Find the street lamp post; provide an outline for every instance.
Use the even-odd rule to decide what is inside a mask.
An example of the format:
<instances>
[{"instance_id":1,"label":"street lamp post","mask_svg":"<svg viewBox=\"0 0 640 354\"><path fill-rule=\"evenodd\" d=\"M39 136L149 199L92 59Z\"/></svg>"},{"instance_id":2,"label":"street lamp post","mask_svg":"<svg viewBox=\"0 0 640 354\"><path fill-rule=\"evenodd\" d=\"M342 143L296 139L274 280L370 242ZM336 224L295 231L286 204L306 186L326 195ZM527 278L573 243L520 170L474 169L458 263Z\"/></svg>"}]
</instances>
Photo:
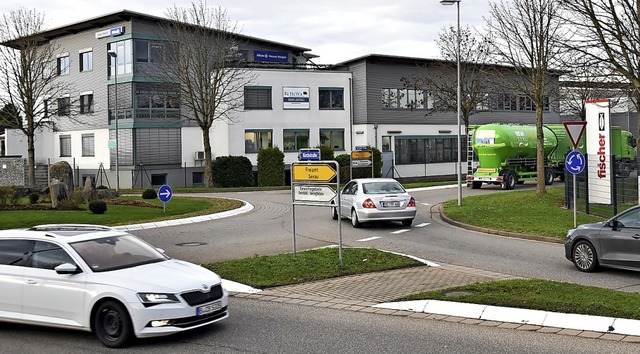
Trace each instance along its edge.
<instances>
[{"instance_id":1,"label":"street lamp post","mask_svg":"<svg viewBox=\"0 0 640 354\"><path fill-rule=\"evenodd\" d=\"M451 5L455 4L457 7L457 19L456 42L457 79L457 151L457 163L456 167L458 200L458 206L462 206L462 190L461 171L462 167L461 160L461 118L461 94L460 71L461 64L460 63L460 0L440 0L440 3L444 5Z\"/></svg>"},{"instance_id":2,"label":"street lamp post","mask_svg":"<svg viewBox=\"0 0 640 354\"><path fill-rule=\"evenodd\" d=\"M117 60L118 54L113 50L108 50L108 54L114 61L113 69L114 75L114 92L115 98L114 102L115 122L115 157L116 179L116 191L119 191L119 138L118 115L118 98L117 65L118 65Z\"/></svg>"}]
</instances>

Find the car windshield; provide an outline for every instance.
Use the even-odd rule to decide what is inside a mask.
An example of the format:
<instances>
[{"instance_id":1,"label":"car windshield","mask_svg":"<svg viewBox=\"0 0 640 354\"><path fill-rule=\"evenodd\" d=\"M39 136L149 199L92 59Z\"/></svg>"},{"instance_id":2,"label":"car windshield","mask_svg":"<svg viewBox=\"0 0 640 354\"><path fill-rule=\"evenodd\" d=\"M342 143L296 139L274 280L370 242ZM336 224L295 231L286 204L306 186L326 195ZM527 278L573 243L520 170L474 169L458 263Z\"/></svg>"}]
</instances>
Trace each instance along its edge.
<instances>
[{"instance_id":1,"label":"car windshield","mask_svg":"<svg viewBox=\"0 0 640 354\"><path fill-rule=\"evenodd\" d=\"M363 192L366 194L376 194L397 193L404 193L405 191L401 184L397 182L371 182L367 183L363 183Z\"/></svg>"},{"instance_id":2,"label":"car windshield","mask_svg":"<svg viewBox=\"0 0 640 354\"><path fill-rule=\"evenodd\" d=\"M145 264L160 262L169 258L143 241L132 235L124 235L122 236L114 236L78 242L71 244L74 249L84 260L94 272L100 272L128 268Z\"/></svg>"}]
</instances>

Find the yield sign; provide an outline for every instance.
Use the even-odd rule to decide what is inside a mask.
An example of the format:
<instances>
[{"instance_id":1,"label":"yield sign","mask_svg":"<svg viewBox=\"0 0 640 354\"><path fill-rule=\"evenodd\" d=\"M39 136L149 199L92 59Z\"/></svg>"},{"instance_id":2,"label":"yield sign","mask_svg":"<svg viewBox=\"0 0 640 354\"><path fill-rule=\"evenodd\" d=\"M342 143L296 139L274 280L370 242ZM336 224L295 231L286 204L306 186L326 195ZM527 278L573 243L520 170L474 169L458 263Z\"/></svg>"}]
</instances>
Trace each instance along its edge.
<instances>
[{"instance_id":1,"label":"yield sign","mask_svg":"<svg viewBox=\"0 0 640 354\"><path fill-rule=\"evenodd\" d=\"M584 132L587 122L585 121L564 121L563 124L570 138L575 151L576 150Z\"/></svg>"}]
</instances>

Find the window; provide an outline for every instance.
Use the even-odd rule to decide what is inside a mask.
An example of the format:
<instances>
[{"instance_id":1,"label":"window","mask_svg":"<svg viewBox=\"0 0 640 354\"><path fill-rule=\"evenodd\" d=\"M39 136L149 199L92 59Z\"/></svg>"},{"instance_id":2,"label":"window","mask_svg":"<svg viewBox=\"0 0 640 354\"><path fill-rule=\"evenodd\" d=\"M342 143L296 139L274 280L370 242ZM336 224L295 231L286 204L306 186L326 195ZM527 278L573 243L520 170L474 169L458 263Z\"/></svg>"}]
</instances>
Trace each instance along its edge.
<instances>
[{"instance_id":1,"label":"window","mask_svg":"<svg viewBox=\"0 0 640 354\"><path fill-rule=\"evenodd\" d=\"M244 86L244 109L248 110L251 109L272 109L272 88L269 86Z\"/></svg>"},{"instance_id":2,"label":"window","mask_svg":"<svg viewBox=\"0 0 640 354\"><path fill-rule=\"evenodd\" d=\"M283 132L283 146L285 152L297 151L303 148L309 148L309 130L291 130L285 129Z\"/></svg>"},{"instance_id":3,"label":"window","mask_svg":"<svg viewBox=\"0 0 640 354\"><path fill-rule=\"evenodd\" d=\"M85 52L79 53L79 68L80 72L83 72L92 71L93 67L92 60L93 62L93 52L91 51L87 51Z\"/></svg>"},{"instance_id":4,"label":"window","mask_svg":"<svg viewBox=\"0 0 640 354\"><path fill-rule=\"evenodd\" d=\"M245 130L245 153L257 153L260 149L272 147L272 130Z\"/></svg>"},{"instance_id":5,"label":"window","mask_svg":"<svg viewBox=\"0 0 640 354\"><path fill-rule=\"evenodd\" d=\"M136 83L135 85L136 119L180 119L180 97L179 88L168 84Z\"/></svg>"},{"instance_id":6,"label":"window","mask_svg":"<svg viewBox=\"0 0 640 354\"><path fill-rule=\"evenodd\" d=\"M203 185L204 183L204 172L193 172L192 175L192 184L195 185Z\"/></svg>"},{"instance_id":7,"label":"window","mask_svg":"<svg viewBox=\"0 0 640 354\"><path fill-rule=\"evenodd\" d=\"M82 156L92 157L95 156L95 151L94 134L82 134Z\"/></svg>"},{"instance_id":8,"label":"window","mask_svg":"<svg viewBox=\"0 0 640 354\"><path fill-rule=\"evenodd\" d=\"M320 87L319 90L319 109L344 109L344 92L343 88L324 88Z\"/></svg>"},{"instance_id":9,"label":"window","mask_svg":"<svg viewBox=\"0 0 640 354\"><path fill-rule=\"evenodd\" d=\"M0 265L26 266L28 259L28 254L30 253L33 246L33 241L23 240L0 240Z\"/></svg>"},{"instance_id":10,"label":"window","mask_svg":"<svg viewBox=\"0 0 640 354\"><path fill-rule=\"evenodd\" d=\"M386 88L382 90L382 106L385 108L410 109L422 109L431 108L425 100L427 96L426 90L404 89L394 89Z\"/></svg>"},{"instance_id":11,"label":"window","mask_svg":"<svg viewBox=\"0 0 640 354\"><path fill-rule=\"evenodd\" d=\"M135 41L135 59L137 63L164 63L169 61L174 56L176 51L175 44L171 42L153 40L137 39Z\"/></svg>"},{"instance_id":12,"label":"window","mask_svg":"<svg viewBox=\"0 0 640 354\"><path fill-rule=\"evenodd\" d=\"M69 56L67 55L65 56L61 56L57 58L57 75L68 75L70 72L70 63Z\"/></svg>"},{"instance_id":13,"label":"window","mask_svg":"<svg viewBox=\"0 0 640 354\"><path fill-rule=\"evenodd\" d=\"M331 148L335 151L344 150L344 129L320 129L320 144L323 146L327 146Z\"/></svg>"},{"instance_id":14,"label":"window","mask_svg":"<svg viewBox=\"0 0 640 354\"><path fill-rule=\"evenodd\" d=\"M397 165L406 164L417 164L436 163L457 162L457 137L453 136L449 137L409 137L395 136L395 157ZM461 140L462 147L466 144L464 136Z\"/></svg>"},{"instance_id":15,"label":"window","mask_svg":"<svg viewBox=\"0 0 640 354\"><path fill-rule=\"evenodd\" d=\"M70 97L61 97L63 98L58 98L57 102L58 104L58 108L57 115L60 116L66 116L70 115L71 105L70 101Z\"/></svg>"},{"instance_id":16,"label":"window","mask_svg":"<svg viewBox=\"0 0 640 354\"><path fill-rule=\"evenodd\" d=\"M69 135L62 135L59 137L60 145L60 157L70 157L71 155L71 136Z\"/></svg>"},{"instance_id":17,"label":"window","mask_svg":"<svg viewBox=\"0 0 640 354\"><path fill-rule=\"evenodd\" d=\"M83 114L93 113L94 111L93 98L93 94L92 93L88 93L86 94L82 94L80 97L80 113Z\"/></svg>"},{"instance_id":18,"label":"window","mask_svg":"<svg viewBox=\"0 0 640 354\"><path fill-rule=\"evenodd\" d=\"M36 241L31 259L31 265L33 268L46 269L52 270L59 265L66 263L75 264L72 258L58 245L48 242Z\"/></svg>"},{"instance_id":19,"label":"window","mask_svg":"<svg viewBox=\"0 0 640 354\"><path fill-rule=\"evenodd\" d=\"M382 152L391 151L391 136L382 136Z\"/></svg>"},{"instance_id":20,"label":"window","mask_svg":"<svg viewBox=\"0 0 640 354\"><path fill-rule=\"evenodd\" d=\"M44 99L43 102L44 108L43 106L43 111L44 117L49 117L50 113L51 115L50 108L51 103L50 99Z\"/></svg>"},{"instance_id":21,"label":"window","mask_svg":"<svg viewBox=\"0 0 640 354\"><path fill-rule=\"evenodd\" d=\"M151 177L151 184L154 186L161 186L166 184L166 179L167 175L165 174L152 174Z\"/></svg>"},{"instance_id":22,"label":"window","mask_svg":"<svg viewBox=\"0 0 640 354\"><path fill-rule=\"evenodd\" d=\"M113 76L116 73L114 67L117 68L117 74L119 75L132 73L133 65L132 40L126 40L108 44L108 50L112 50L116 52L117 56L115 59L110 56L107 57L109 64L109 77Z\"/></svg>"}]
</instances>

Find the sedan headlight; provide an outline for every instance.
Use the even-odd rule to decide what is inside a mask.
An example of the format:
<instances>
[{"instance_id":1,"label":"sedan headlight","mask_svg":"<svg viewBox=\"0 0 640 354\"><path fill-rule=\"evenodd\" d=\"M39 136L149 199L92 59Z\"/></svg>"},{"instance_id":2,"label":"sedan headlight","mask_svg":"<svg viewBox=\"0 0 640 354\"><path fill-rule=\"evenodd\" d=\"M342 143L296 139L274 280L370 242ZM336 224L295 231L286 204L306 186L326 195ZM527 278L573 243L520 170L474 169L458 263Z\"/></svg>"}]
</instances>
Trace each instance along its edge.
<instances>
[{"instance_id":1,"label":"sedan headlight","mask_svg":"<svg viewBox=\"0 0 640 354\"><path fill-rule=\"evenodd\" d=\"M575 231L577 230L575 229L572 229L568 230L566 237L568 239L570 239Z\"/></svg>"},{"instance_id":2,"label":"sedan headlight","mask_svg":"<svg viewBox=\"0 0 640 354\"><path fill-rule=\"evenodd\" d=\"M148 307L153 305L169 303L179 303L180 301L175 294L157 293L138 293L137 295L143 304Z\"/></svg>"}]
</instances>

